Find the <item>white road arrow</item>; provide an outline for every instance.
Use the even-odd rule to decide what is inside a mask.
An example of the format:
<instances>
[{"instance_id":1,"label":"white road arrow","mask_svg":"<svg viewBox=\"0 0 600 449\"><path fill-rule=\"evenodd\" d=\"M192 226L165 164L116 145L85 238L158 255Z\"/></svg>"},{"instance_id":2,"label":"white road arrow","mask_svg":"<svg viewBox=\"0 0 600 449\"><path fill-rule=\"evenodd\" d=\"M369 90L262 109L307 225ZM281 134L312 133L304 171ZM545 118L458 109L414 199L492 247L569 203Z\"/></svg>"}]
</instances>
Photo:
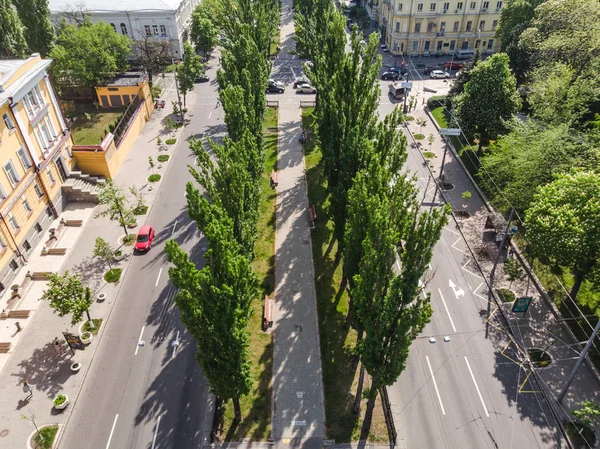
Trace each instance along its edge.
<instances>
[{"instance_id":1,"label":"white road arrow","mask_svg":"<svg viewBox=\"0 0 600 449\"><path fill-rule=\"evenodd\" d=\"M457 299L458 298L461 296L464 296L464 291L459 287L457 288L456 284L454 284L452 280L449 280L449 287L451 287Z\"/></svg>"}]
</instances>

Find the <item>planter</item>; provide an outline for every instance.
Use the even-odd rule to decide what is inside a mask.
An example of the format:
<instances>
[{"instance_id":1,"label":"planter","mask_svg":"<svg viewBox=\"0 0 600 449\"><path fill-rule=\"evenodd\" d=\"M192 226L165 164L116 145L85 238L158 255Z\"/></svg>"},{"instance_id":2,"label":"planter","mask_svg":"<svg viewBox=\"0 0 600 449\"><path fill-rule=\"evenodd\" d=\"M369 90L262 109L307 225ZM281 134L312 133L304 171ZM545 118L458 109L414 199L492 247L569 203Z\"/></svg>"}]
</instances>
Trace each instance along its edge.
<instances>
[{"instance_id":1,"label":"planter","mask_svg":"<svg viewBox=\"0 0 600 449\"><path fill-rule=\"evenodd\" d=\"M439 184L440 189L444 191L450 191L454 189L455 187L452 183L445 181L440 181Z\"/></svg>"},{"instance_id":2,"label":"planter","mask_svg":"<svg viewBox=\"0 0 600 449\"><path fill-rule=\"evenodd\" d=\"M100 302L101 302L105 301L106 297L106 293L102 292L103 293L99 293L97 297L97 301Z\"/></svg>"},{"instance_id":3,"label":"planter","mask_svg":"<svg viewBox=\"0 0 600 449\"><path fill-rule=\"evenodd\" d=\"M137 220L133 220L127 223L127 228L132 229L137 227Z\"/></svg>"},{"instance_id":4,"label":"planter","mask_svg":"<svg viewBox=\"0 0 600 449\"><path fill-rule=\"evenodd\" d=\"M512 304L516 299L516 294L511 290L510 289L500 288L501 289L496 289L496 293L501 301L505 303L510 303Z\"/></svg>"},{"instance_id":5,"label":"planter","mask_svg":"<svg viewBox=\"0 0 600 449\"><path fill-rule=\"evenodd\" d=\"M62 410L66 408L70 403L70 401L67 395L65 395L61 394L56 397L53 402L54 406L57 410Z\"/></svg>"},{"instance_id":6,"label":"planter","mask_svg":"<svg viewBox=\"0 0 600 449\"><path fill-rule=\"evenodd\" d=\"M471 217L470 213L464 210L455 210L454 213L455 214L457 218L465 220Z\"/></svg>"},{"instance_id":7,"label":"planter","mask_svg":"<svg viewBox=\"0 0 600 449\"><path fill-rule=\"evenodd\" d=\"M49 441L49 446L45 447L53 447L56 436L59 430L59 426L55 424L45 425L39 426L39 433L43 435L44 439ZM38 438L38 430L34 430L29 436L27 440L28 446L27 444L28 449L37 449L43 447L41 444L41 439Z\"/></svg>"},{"instance_id":8,"label":"planter","mask_svg":"<svg viewBox=\"0 0 600 449\"><path fill-rule=\"evenodd\" d=\"M75 363L73 363L70 367L71 372L76 373L77 373L80 371L81 367L81 363L77 362Z\"/></svg>"},{"instance_id":9,"label":"planter","mask_svg":"<svg viewBox=\"0 0 600 449\"><path fill-rule=\"evenodd\" d=\"M113 259L115 262L119 262L123 260L125 257L125 255L121 250L117 251L113 254Z\"/></svg>"},{"instance_id":10,"label":"planter","mask_svg":"<svg viewBox=\"0 0 600 449\"><path fill-rule=\"evenodd\" d=\"M91 332L83 332L80 337L82 341L85 345L89 345L93 339L93 334L92 336Z\"/></svg>"},{"instance_id":11,"label":"planter","mask_svg":"<svg viewBox=\"0 0 600 449\"><path fill-rule=\"evenodd\" d=\"M576 449L586 449L598 447L598 437L594 429L577 419L573 421L569 420L565 422L565 426L570 441Z\"/></svg>"},{"instance_id":12,"label":"planter","mask_svg":"<svg viewBox=\"0 0 600 449\"><path fill-rule=\"evenodd\" d=\"M527 350L528 355L532 363L532 365L539 369L540 368L545 368L551 365L553 361L551 355L547 352L540 348L533 347L528 349Z\"/></svg>"}]
</instances>

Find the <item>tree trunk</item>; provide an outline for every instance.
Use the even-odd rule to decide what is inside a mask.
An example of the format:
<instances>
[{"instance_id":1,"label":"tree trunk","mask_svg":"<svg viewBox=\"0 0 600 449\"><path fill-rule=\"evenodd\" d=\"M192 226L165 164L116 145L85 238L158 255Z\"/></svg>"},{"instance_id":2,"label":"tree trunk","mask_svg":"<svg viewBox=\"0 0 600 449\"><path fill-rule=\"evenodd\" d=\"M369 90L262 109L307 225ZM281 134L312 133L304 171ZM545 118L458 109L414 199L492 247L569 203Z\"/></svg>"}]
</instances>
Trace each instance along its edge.
<instances>
[{"instance_id":1,"label":"tree trunk","mask_svg":"<svg viewBox=\"0 0 600 449\"><path fill-rule=\"evenodd\" d=\"M350 297L348 311L346 316L345 323L347 327L350 327L352 322L353 312L353 303L351 295Z\"/></svg>"},{"instance_id":2,"label":"tree trunk","mask_svg":"<svg viewBox=\"0 0 600 449\"><path fill-rule=\"evenodd\" d=\"M356 396L354 404L354 413L358 415L360 411L360 405L362 394L364 379L364 374L365 372L364 365L361 363L359 378Z\"/></svg>"},{"instance_id":3,"label":"tree trunk","mask_svg":"<svg viewBox=\"0 0 600 449\"><path fill-rule=\"evenodd\" d=\"M371 393L369 399L367 403L367 407L361 430L360 440L368 440L368 437L370 430L375 402L377 396L377 392L375 378L372 378Z\"/></svg>"},{"instance_id":4,"label":"tree trunk","mask_svg":"<svg viewBox=\"0 0 600 449\"><path fill-rule=\"evenodd\" d=\"M240 406L239 398L233 398L232 401L234 406L235 420L239 423L243 422L242 421L241 407Z\"/></svg>"},{"instance_id":5,"label":"tree trunk","mask_svg":"<svg viewBox=\"0 0 600 449\"><path fill-rule=\"evenodd\" d=\"M87 311L86 309L87 320L88 318L89 326L92 330L93 329L95 328L94 324L89 312L89 308Z\"/></svg>"},{"instance_id":6,"label":"tree trunk","mask_svg":"<svg viewBox=\"0 0 600 449\"><path fill-rule=\"evenodd\" d=\"M574 273L574 277L575 281L573 286L569 295L571 299L575 302L577 296L581 286L584 279L584 273L579 270L580 269L575 268L573 271ZM569 308L574 305L570 303L570 301L566 303L569 304Z\"/></svg>"},{"instance_id":7,"label":"tree trunk","mask_svg":"<svg viewBox=\"0 0 600 449\"><path fill-rule=\"evenodd\" d=\"M125 232L126 237L127 236L129 235L126 224L124 219L123 214L121 209L119 209L119 217L120 215L122 225Z\"/></svg>"}]
</instances>

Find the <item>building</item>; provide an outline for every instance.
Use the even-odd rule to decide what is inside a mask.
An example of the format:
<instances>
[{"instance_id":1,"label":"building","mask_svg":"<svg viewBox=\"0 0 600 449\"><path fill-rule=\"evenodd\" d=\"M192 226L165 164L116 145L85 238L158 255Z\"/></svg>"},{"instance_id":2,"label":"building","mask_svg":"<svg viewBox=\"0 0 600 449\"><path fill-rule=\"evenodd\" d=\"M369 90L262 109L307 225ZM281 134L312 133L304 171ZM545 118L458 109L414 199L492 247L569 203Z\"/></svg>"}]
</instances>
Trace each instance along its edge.
<instances>
[{"instance_id":1,"label":"building","mask_svg":"<svg viewBox=\"0 0 600 449\"><path fill-rule=\"evenodd\" d=\"M47 72L52 60L42 60L38 53L25 60L0 60L0 155L0 239L0 292L9 286L19 267L25 263L31 251L55 217L62 211L63 203L60 185L67 179L74 160L71 155L72 139L61 112Z\"/></svg>"},{"instance_id":2,"label":"building","mask_svg":"<svg viewBox=\"0 0 600 449\"><path fill-rule=\"evenodd\" d=\"M52 22L58 24L65 17L68 22L75 23L72 19L66 18L62 13L75 11L84 12L89 15L92 22L103 21L110 24L116 32L128 36L133 40L143 40L146 36L150 36L154 39L171 41L174 58L182 58L183 52L183 45L188 39L192 12L202 0L130 0L126 1L118 0L49 0Z\"/></svg>"},{"instance_id":3,"label":"building","mask_svg":"<svg viewBox=\"0 0 600 449\"><path fill-rule=\"evenodd\" d=\"M493 38L500 19L500 12L503 6L503 0L380 0L379 9L379 27L384 41L392 54L405 55L448 55L460 50L473 50L479 47L481 54L498 52L499 42Z\"/></svg>"}]
</instances>

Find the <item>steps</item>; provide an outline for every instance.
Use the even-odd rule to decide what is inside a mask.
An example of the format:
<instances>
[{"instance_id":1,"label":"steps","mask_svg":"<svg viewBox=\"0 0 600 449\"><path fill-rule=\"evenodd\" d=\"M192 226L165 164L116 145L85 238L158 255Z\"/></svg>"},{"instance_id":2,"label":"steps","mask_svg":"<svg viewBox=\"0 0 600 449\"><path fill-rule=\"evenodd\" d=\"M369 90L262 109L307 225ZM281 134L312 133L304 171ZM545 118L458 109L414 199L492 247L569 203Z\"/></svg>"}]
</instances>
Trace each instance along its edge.
<instances>
[{"instance_id":1,"label":"steps","mask_svg":"<svg viewBox=\"0 0 600 449\"><path fill-rule=\"evenodd\" d=\"M98 177L85 174L79 171L72 171L69 178L62 184L62 191L69 202L87 202L98 203L98 194L102 188L105 182L104 177Z\"/></svg>"}]
</instances>

